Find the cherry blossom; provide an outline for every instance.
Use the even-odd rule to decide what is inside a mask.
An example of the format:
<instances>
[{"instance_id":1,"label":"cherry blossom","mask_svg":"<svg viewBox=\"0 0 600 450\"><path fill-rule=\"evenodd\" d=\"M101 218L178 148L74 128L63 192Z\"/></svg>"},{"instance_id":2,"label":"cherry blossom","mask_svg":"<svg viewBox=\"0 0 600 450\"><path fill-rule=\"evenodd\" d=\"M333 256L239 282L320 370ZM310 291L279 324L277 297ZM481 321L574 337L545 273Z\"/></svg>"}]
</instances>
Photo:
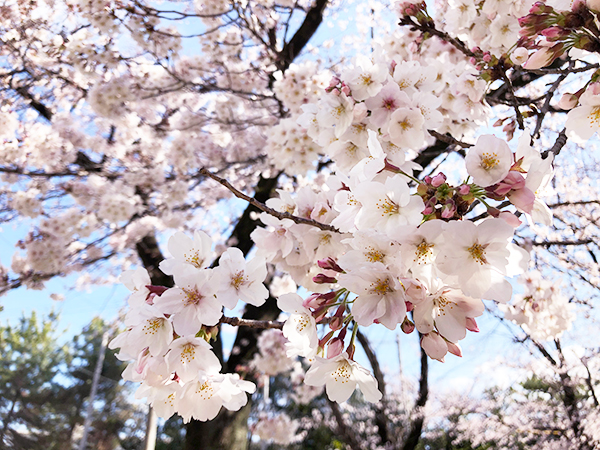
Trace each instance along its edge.
<instances>
[{"instance_id":1,"label":"cherry blossom","mask_svg":"<svg viewBox=\"0 0 600 450\"><path fill-rule=\"evenodd\" d=\"M378 389L377 382L373 376L365 369L357 363L349 359L347 353L345 352L331 359L317 357L310 368L307 372L305 378L305 383L312 386L320 386L325 385L326 393L330 400L338 402L343 402L347 400L358 386L366 400L373 403L377 402L381 399L382 395Z\"/></svg>"}]
</instances>

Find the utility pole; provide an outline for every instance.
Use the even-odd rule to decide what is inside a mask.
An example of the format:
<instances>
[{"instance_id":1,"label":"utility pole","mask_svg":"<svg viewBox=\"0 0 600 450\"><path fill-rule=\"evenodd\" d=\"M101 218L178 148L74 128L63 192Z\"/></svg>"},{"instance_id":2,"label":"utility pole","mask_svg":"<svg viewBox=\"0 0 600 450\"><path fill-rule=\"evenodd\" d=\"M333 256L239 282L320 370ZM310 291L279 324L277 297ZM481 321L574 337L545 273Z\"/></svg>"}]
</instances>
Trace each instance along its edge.
<instances>
[{"instance_id":1,"label":"utility pole","mask_svg":"<svg viewBox=\"0 0 600 450\"><path fill-rule=\"evenodd\" d=\"M400 337L399 333L396 333L396 340L398 355L399 368L400 390L400 397L401 403L406 410L406 408L404 390L404 384L402 364L401 353L401 344Z\"/></svg>"},{"instance_id":2,"label":"utility pole","mask_svg":"<svg viewBox=\"0 0 600 450\"><path fill-rule=\"evenodd\" d=\"M153 450L155 449L157 434L157 416L153 408L149 405L149 410L147 415L146 428L146 434L144 442L144 450Z\"/></svg>"},{"instance_id":3,"label":"utility pole","mask_svg":"<svg viewBox=\"0 0 600 450\"><path fill-rule=\"evenodd\" d=\"M103 334L98 356L98 357L93 375L92 385L87 407L86 410L86 417L84 423L83 435L78 446L78 450L84 450L86 446L88 436L92 422L93 408L93 404L97 393L99 381L105 356L105 352L108 342L109 330L106 330Z\"/></svg>"}]
</instances>

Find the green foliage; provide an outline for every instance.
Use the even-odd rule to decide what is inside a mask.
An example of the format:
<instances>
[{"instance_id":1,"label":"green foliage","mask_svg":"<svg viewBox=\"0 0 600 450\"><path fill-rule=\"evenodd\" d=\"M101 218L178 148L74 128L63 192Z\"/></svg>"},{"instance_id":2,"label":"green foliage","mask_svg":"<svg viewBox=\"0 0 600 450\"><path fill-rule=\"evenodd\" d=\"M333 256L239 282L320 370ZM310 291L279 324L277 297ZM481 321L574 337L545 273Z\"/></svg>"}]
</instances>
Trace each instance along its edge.
<instances>
[{"instance_id":1,"label":"green foliage","mask_svg":"<svg viewBox=\"0 0 600 450\"><path fill-rule=\"evenodd\" d=\"M102 334L107 327L101 319L95 319L70 344L58 345L57 316L53 314L39 321L34 312L31 317L23 317L17 326L0 326L0 449L23 450L71 450L76 442L78 433L84 420L86 401L90 394L93 373L98 356ZM132 430L137 430L143 417L133 409L127 400L128 392L119 382L123 364L115 358L113 352L107 351L102 370L98 392L94 406L95 413L88 448L98 450L111 450L119 447L132 449L140 446L141 438Z\"/></svg>"}]
</instances>

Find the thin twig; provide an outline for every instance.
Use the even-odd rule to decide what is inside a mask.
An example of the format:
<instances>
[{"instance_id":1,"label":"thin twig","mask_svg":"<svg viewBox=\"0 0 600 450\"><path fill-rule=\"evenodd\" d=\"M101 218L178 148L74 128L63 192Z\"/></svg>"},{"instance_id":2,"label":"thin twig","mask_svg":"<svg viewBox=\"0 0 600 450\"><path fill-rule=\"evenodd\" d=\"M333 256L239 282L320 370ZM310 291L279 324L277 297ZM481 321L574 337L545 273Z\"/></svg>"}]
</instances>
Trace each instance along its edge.
<instances>
[{"instance_id":1,"label":"thin twig","mask_svg":"<svg viewBox=\"0 0 600 450\"><path fill-rule=\"evenodd\" d=\"M218 176L204 168L200 168L199 172L204 175L218 182L232 192L235 196L244 200L253 205L262 211L267 213L281 220L285 219L289 219L298 224L310 225L321 229L327 231L335 232L339 233L339 230L331 225L325 224L312 219L308 219L296 216L286 212L281 212L269 207L262 203L238 190L225 179Z\"/></svg>"},{"instance_id":2,"label":"thin twig","mask_svg":"<svg viewBox=\"0 0 600 450\"><path fill-rule=\"evenodd\" d=\"M541 158L546 159L551 152L556 158L567 141L566 128L564 128L559 134L552 148L543 152Z\"/></svg>"},{"instance_id":3,"label":"thin twig","mask_svg":"<svg viewBox=\"0 0 600 450\"><path fill-rule=\"evenodd\" d=\"M253 328L258 329L283 329L284 322L279 321L261 320L255 320L232 317L222 316L219 323L224 323L232 326Z\"/></svg>"},{"instance_id":4,"label":"thin twig","mask_svg":"<svg viewBox=\"0 0 600 450\"><path fill-rule=\"evenodd\" d=\"M459 146L463 148L469 148L473 146L473 144L465 143L467 142L460 141L448 134L442 134L434 130L427 130L430 135L441 141L450 145L455 145Z\"/></svg>"},{"instance_id":5,"label":"thin twig","mask_svg":"<svg viewBox=\"0 0 600 450\"><path fill-rule=\"evenodd\" d=\"M428 33L436 36L442 40L452 45L461 52L468 57L477 57L477 55L470 50L465 43L458 39L451 36L447 33L439 30L435 28L435 24L423 24L417 23L408 18L402 18L399 23L399 25L408 26L415 30L420 30L423 34Z\"/></svg>"},{"instance_id":6,"label":"thin twig","mask_svg":"<svg viewBox=\"0 0 600 450\"><path fill-rule=\"evenodd\" d=\"M560 75L555 81L545 95L545 101L537 118L536 126L531 136L537 139L540 137L540 132L543 120L545 116L548 112L550 108L550 102L555 92L558 88L561 83L566 79L569 73L565 73ZM572 68L575 62L571 61L569 63L569 68Z\"/></svg>"},{"instance_id":7,"label":"thin twig","mask_svg":"<svg viewBox=\"0 0 600 450\"><path fill-rule=\"evenodd\" d=\"M515 95L514 88L510 79L507 75L505 70L503 67L501 71L502 73L502 77L506 84L508 89L508 93L510 97L511 103L516 114L516 118L520 129L524 130L525 126L524 125L524 120L521 112L520 112L518 103Z\"/></svg>"}]
</instances>

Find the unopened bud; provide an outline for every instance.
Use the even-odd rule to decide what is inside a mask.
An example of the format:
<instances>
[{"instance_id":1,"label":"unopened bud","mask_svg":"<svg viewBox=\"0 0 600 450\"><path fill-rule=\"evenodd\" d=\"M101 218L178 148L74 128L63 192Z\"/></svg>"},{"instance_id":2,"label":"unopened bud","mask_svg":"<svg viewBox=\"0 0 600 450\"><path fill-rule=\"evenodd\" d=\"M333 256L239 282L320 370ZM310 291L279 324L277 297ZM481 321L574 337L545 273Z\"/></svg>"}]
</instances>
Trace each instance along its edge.
<instances>
[{"instance_id":1,"label":"unopened bud","mask_svg":"<svg viewBox=\"0 0 600 450\"><path fill-rule=\"evenodd\" d=\"M334 331L336 331L340 329L343 325L343 318L334 316L330 321L329 324L330 329Z\"/></svg>"},{"instance_id":2,"label":"unopened bud","mask_svg":"<svg viewBox=\"0 0 600 450\"><path fill-rule=\"evenodd\" d=\"M451 218L455 215L456 211L456 206L454 202L452 201L448 201L442 208L441 214L442 218L446 219L450 219Z\"/></svg>"},{"instance_id":3,"label":"unopened bud","mask_svg":"<svg viewBox=\"0 0 600 450\"><path fill-rule=\"evenodd\" d=\"M337 283L337 281L335 278L327 276L327 275L321 273L313 277L313 282L318 284Z\"/></svg>"},{"instance_id":4,"label":"unopened bud","mask_svg":"<svg viewBox=\"0 0 600 450\"><path fill-rule=\"evenodd\" d=\"M320 260L317 263L320 268L327 270L332 270L336 272L342 273L344 272L343 270L337 263L333 258L329 257L328 258Z\"/></svg>"},{"instance_id":5,"label":"unopened bud","mask_svg":"<svg viewBox=\"0 0 600 450\"><path fill-rule=\"evenodd\" d=\"M475 319L467 317L466 320L466 329L472 332L478 332L480 331L478 327Z\"/></svg>"},{"instance_id":6,"label":"unopened bud","mask_svg":"<svg viewBox=\"0 0 600 450\"><path fill-rule=\"evenodd\" d=\"M449 352L459 357L462 357L462 351L459 345L455 343L449 342L451 341L446 341L447 346L448 348L448 352Z\"/></svg>"},{"instance_id":7,"label":"unopened bud","mask_svg":"<svg viewBox=\"0 0 600 450\"><path fill-rule=\"evenodd\" d=\"M470 194L471 187L468 185L461 185L458 189L459 194L464 196Z\"/></svg>"},{"instance_id":8,"label":"unopened bud","mask_svg":"<svg viewBox=\"0 0 600 450\"><path fill-rule=\"evenodd\" d=\"M401 325L401 329L405 334L409 334L413 332L415 328L415 327L414 323L407 318L405 316L405 318Z\"/></svg>"},{"instance_id":9,"label":"unopened bud","mask_svg":"<svg viewBox=\"0 0 600 450\"><path fill-rule=\"evenodd\" d=\"M446 174L440 173L431 178L431 184L432 186L437 188L438 187L445 183L447 179L445 175Z\"/></svg>"},{"instance_id":10,"label":"unopened bud","mask_svg":"<svg viewBox=\"0 0 600 450\"><path fill-rule=\"evenodd\" d=\"M335 357L341 354L343 350L344 344L343 340L341 340L341 339L337 337L332 339L329 343L327 347L327 358L330 359Z\"/></svg>"},{"instance_id":11,"label":"unopened bud","mask_svg":"<svg viewBox=\"0 0 600 450\"><path fill-rule=\"evenodd\" d=\"M563 94L557 105L560 108L564 110L570 110L577 106L579 100L574 94L566 93L567 94Z\"/></svg>"}]
</instances>

